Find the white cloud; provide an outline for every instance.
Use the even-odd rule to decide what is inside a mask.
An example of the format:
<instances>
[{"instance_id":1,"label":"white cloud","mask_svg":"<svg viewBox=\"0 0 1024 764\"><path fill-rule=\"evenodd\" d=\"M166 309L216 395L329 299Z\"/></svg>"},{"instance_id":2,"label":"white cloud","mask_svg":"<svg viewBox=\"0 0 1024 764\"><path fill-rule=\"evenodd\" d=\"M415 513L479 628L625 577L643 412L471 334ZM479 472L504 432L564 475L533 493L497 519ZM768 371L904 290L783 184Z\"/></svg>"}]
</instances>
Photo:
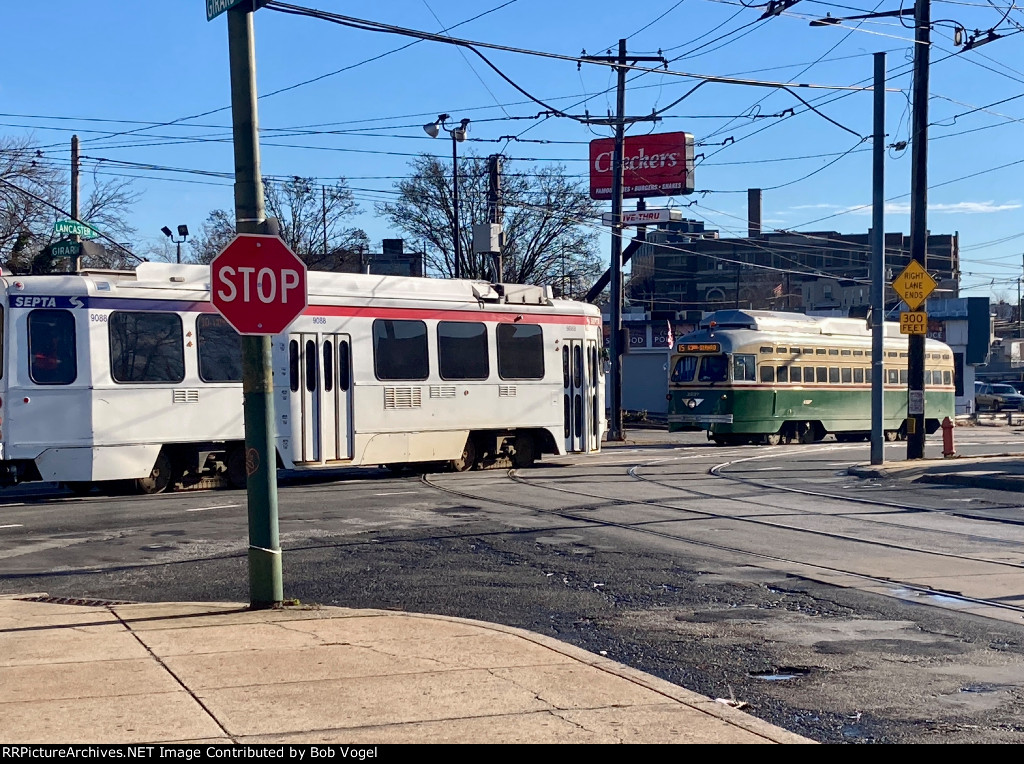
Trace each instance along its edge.
<instances>
[{"instance_id":1,"label":"white cloud","mask_svg":"<svg viewBox=\"0 0 1024 764\"><path fill-rule=\"evenodd\" d=\"M928 213L939 214L988 214L1020 209L1024 207L1024 203L1014 201L999 203L990 200L981 202L968 201L955 203L932 203L928 205ZM817 203L791 206L787 211L806 210L834 211L833 217L846 214L865 216L870 216L873 212L871 204L863 205L845 206L829 203ZM886 215L910 215L910 202L887 202L884 211Z\"/></svg>"}]
</instances>

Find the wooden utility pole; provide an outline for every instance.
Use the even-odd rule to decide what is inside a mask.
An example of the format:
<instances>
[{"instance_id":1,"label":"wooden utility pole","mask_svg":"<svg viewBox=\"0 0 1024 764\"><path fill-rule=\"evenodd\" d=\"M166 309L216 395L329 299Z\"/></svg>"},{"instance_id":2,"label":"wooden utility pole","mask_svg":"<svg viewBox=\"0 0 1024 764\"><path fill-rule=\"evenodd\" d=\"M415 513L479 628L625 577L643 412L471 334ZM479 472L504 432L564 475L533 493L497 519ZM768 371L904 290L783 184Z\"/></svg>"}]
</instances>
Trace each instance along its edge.
<instances>
[{"instance_id":1,"label":"wooden utility pole","mask_svg":"<svg viewBox=\"0 0 1024 764\"><path fill-rule=\"evenodd\" d=\"M80 156L79 138L77 134L72 136L71 143L71 216L74 221L79 222L80 210L79 174ZM80 245L79 250L74 259L74 269L76 273L82 271L82 258ZM76 234L72 236L72 240L80 243L81 237Z\"/></svg>"},{"instance_id":2,"label":"wooden utility pole","mask_svg":"<svg viewBox=\"0 0 1024 764\"><path fill-rule=\"evenodd\" d=\"M624 439L622 412L622 357L624 349L622 325L623 284L622 277L622 225L624 128L627 123L658 119L652 116L628 119L625 115L625 92L627 68L629 64L645 61L666 62L662 56L626 56L626 39L619 39L617 56L583 56L582 60L614 62L617 76L616 114L614 118L602 120L590 119L584 121L593 124L606 124L614 126L615 136L612 169L612 201L610 283L610 322L609 345L611 368L608 383L610 402L610 416L608 434L608 441L620 441Z\"/></svg>"},{"instance_id":3,"label":"wooden utility pole","mask_svg":"<svg viewBox=\"0 0 1024 764\"><path fill-rule=\"evenodd\" d=\"M912 106L911 228L910 251L911 259L927 270L927 162L930 30L930 0L917 0L915 4L915 34ZM924 397L925 335L912 333L909 337L908 382L907 460L924 458L925 434L925 401Z\"/></svg>"}]
</instances>

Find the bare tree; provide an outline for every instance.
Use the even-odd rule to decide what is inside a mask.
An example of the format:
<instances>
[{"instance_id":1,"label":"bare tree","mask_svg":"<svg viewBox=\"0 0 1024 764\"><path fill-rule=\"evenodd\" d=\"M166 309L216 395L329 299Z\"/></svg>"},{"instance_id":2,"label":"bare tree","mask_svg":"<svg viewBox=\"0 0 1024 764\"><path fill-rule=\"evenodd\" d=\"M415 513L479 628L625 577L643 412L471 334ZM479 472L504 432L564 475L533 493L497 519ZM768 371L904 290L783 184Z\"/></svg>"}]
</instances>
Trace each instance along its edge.
<instances>
[{"instance_id":1,"label":"bare tree","mask_svg":"<svg viewBox=\"0 0 1024 764\"><path fill-rule=\"evenodd\" d=\"M568 177L563 166L549 166L505 174L502 178L502 201L504 217L503 279L510 283L561 284L565 293L576 295L583 293L602 268L596 251L597 233L594 223L599 217L600 204L590 199L582 184ZM413 239L426 242L434 249L426 254L426 269L444 277L454 275L454 216L450 166L435 157L423 155L412 162L413 176L397 183L398 201L377 205L377 211ZM463 257L462 275L472 279L490 276L490 266L472 254L472 224L487 222L487 194L488 176L485 158L471 155L459 159L459 224Z\"/></svg>"},{"instance_id":2,"label":"bare tree","mask_svg":"<svg viewBox=\"0 0 1024 764\"><path fill-rule=\"evenodd\" d=\"M54 208L55 201L61 198L63 175L59 168L44 160L41 152L34 148L30 138L6 138L0 138L0 259L17 272L29 272L34 256L54 238L52 234L53 223L58 219Z\"/></svg>"},{"instance_id":3,"label":"bare tree","mask_svg":"<svg viewBox=\"0 0 1024 764\"><path fill-rule=\"evenodd\" d=\"M198 263L209 264L213 259L231 240L235 235L235 220L226 210L216 209L210 212L203 224L201 233L194 235L190 243L193 254L191 258L185 258Z\"/></svg>"},{"instance_id":4,"label":"bare tree","mask_svg":"<svg viewBox=\"0 0 1024 764\"><path fill-rule=\"evenodd\" d=\"M65 259L53 257L51 246L61 237L53 232L55 221L70 216L70 173L46 158L41 150L34 148L31 137L17 138L0 138L0 258L15 272L47 273L59 269L70 269L71 264ZM126 222L131 206L140 198L129 181L118 179L102 180L94 170L79 218L107 236L83 249L83 261L86 266L107 268L132 266L138 259L128 255L136 230Z\"/></svg>"},{"instance_id":5,"label":"bare tree","mask_svg":"<svg viewBox=\"0 0 1024 764\"><path fill-rule=\"evenodd\" d=\"M368 245L369 239L362 229L345 226L343 221L357 213L358 209L344 180L330 188L316 184L315 179L295 177L285 183L264 179L267 215L280 221L280 235L290 248L313 270L341 270L358 258ZM235 220L227 211L218 209L211 212L204 223L201 233L192 239L193 261L208 264L235 235Z\"/></svg>"}]
</instances>

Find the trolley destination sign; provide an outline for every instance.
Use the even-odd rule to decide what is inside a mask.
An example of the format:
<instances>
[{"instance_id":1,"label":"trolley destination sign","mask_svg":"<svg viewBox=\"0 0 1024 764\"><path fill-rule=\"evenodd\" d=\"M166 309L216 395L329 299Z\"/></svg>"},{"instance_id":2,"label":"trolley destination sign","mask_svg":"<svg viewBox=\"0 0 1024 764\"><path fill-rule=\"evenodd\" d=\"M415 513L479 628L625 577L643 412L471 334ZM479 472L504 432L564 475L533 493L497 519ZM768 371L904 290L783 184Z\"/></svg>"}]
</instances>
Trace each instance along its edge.
<instances>
[{"instance_id":1,"label":"trolley destination sign","mask_svg":"<svg viewBox=\"0 0 1024 764\"><path fill-rule=\"evenodd\" d=\"M916 311L925 301L938 284L935 280L918 261L912 260L899 276L892 283L892 287L912 311Z\"/></svg>"}]
</instances>

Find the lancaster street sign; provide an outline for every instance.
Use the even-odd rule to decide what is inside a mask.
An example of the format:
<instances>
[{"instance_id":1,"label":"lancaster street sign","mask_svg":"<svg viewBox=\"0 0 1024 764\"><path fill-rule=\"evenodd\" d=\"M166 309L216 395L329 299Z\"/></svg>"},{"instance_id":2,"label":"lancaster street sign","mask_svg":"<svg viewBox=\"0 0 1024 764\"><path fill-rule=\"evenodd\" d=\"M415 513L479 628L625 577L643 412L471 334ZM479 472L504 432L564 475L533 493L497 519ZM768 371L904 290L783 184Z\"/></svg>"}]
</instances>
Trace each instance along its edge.
<instances>
[{"instance_id":1,"label":"lancaster street sign","mask_svg":"<svg viewBox=\"0 0 1024 764\"><path fill-rule=\"evenodd\" d=\"M93 238L99 235L97 231L87 224L72 220L62 220L54 223L53 230L54 233L64 235L77 235L86 238Z\"/></svg>"}]
</instances>

